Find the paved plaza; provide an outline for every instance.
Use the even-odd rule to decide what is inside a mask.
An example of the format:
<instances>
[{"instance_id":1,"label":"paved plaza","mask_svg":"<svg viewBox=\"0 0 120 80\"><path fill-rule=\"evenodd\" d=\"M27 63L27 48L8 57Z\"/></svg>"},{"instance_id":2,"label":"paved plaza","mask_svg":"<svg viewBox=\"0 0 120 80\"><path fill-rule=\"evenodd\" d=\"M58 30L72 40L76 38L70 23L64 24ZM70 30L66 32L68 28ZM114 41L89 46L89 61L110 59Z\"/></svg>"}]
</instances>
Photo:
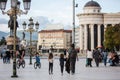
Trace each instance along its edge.
<instances>
[{"instance_id":1,"label":"paved plaza","mask_svg":"<svg viewBox=\"0 0 120 80\"><path fill-rule=\"evenodd\" d=\"M12 72L13 74L12 63L10 64L3 64L1 58L0 61L0 80L120 80L120 66L114 67L109 66L109 63L105 68L101 62L100 67L96 67L94 61L93 62L93 66L92 68L88 67L85 67L85 59L79 59L79 61L77 61L76 66L76 73L73 75L68 74L65 70L63 76L62 76L60 72L59 59L55 59L54 62L54 70L53 75L49 75L48 70L48 60L46 59L41 59L41 65L42 63L41 69L34 69L33 65L29 65L29 59L27 59L29 58L25 59L26 63L26 65L24 69L21 66L19 70L18 68L17 71L18 78L11 78ZM35 61L33 58L32 63L36 62Z\"/></svg>"}]
</instances>

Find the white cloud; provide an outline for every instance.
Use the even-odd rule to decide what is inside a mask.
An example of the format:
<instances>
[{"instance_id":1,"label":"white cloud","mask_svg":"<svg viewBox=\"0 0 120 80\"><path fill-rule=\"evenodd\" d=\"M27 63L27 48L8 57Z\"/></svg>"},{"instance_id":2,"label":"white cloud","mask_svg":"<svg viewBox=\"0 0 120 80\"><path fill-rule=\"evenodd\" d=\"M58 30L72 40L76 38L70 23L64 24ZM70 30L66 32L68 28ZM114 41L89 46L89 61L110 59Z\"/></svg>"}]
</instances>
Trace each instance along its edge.
<instances>
[{"instance_id":1,"label":"white cloud","mask_svg":"<svg viewBox=\"0 0 120 80\"><path fill-rule=\"evenodd\" d=\"M60 23L64 25L68 25L72 26L72 16L73 18L72 11L72 0L43 0L35 1L37 0L32 0L31 7L31 8L27 15L23 15L17 18L20 19L24 19L22 18L29 19L31 17L43 16L47 18L51 23ZM97 2L101 5L102 9L102 12L114 12L118 11L116 12L120 11L119 4L120 0L115 0L117 1L111 0L97 0ZM75 1L78 5L78 7L76 9L76 14L83 12L83 8L85 4L89 1L91 0L77 0ZM1 11L0 13L0 17L1 15L0 19L2 19L2 21L0 27L1 29L0 30L3 31L9 32L9 28L6 26L8 25L2 22L5 22L2 18L8 19L9 21L9 16L5 15L2 15ZM8 4L5 11L8 11L6 10L10 9L10 5L10 1L8 1L9 3L6 4ZM78 25L79 24L78 17L76 17L76 25ZM114 5L114 7L111 7L111 5ZM21 27L17 29L22 29ZM20 6L23 8L23 5Z\"/></svg>"},{"instance_id":2,"label":"white cloud","mask_svg":"<svg viewBox=\"0 0 120 80\"><path fill-rule=\"evenodd\" d=\"M33 15L31 16L42 16L40 15L47 17L48 17L49 20L53 20L55 24L56 23L61 23L67 25L71 23L72 25L72 12L71 12L66 9L63 11L65 12L61 11L55 11L49 12L51 11L47 11L43 10L45 11L38 10L32 11Z\"/></svg>"},{"instance_id":3,"label":"white cloud","mask_svg":"<svg viewBox=\"0 0 120 80\"><path fill-rule=\"evenodd\" d=\"M0 31L9 32L11 30L9 29L7 24L0 24Z\"/></svg>"},{"instance_id":4,"label":"white cloud","mask_svg":"<svg viewBox=\"0 0 120 80\"><path fill-rule=\"evenodd\" d=\"M6 32L6 33L10 32L10 27L9 29L7 24L0 24L0 31ZM18 28L16 29L18 30L22 30L24 29L20 27Z\"/></svg>"}]
</instances>

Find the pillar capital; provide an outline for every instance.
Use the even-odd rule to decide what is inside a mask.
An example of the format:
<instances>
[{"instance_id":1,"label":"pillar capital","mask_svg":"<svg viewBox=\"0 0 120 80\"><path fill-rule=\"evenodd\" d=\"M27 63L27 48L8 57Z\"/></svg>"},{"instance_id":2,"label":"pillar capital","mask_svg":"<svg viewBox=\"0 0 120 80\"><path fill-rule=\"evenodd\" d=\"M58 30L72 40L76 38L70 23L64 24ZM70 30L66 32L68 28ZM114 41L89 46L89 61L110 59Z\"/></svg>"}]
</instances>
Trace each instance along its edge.
<instances>
[{"instance_id":1,"label":"pillar capital","mask_svg":"<svg viewBox=\"0 0 120 80\"><path fill-rule=\"evenodd\" d=\"M89 24L90 26L94 26L94 24Z\"/></svg>"}]
</instances>

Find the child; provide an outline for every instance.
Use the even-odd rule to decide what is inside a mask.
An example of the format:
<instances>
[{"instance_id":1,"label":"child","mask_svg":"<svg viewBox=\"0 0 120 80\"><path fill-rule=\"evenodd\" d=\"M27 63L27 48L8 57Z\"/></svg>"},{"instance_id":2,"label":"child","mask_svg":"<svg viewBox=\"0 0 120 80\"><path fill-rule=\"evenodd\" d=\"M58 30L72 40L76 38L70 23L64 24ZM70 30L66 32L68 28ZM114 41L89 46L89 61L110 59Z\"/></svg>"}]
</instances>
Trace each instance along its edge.
<instances>
[{"instance_id":1,"label":"child","mask_svg":"<svg viewBox=\"0 0 120 80\"><path fill-rule=\"evenodd\" d=\"M40 64L40 59L39 54L40 53L36 52L36 56L35 57L37 65L38 64Z\"/></svg>"},{"instance_id":2,"label":"child","mask_svg":"<svg viewBox=\"0 0 120 80\"><path fill-rule=\"evenodd\" d=\"M64 65L65 58L64 60L64 54L60 54L60 58L59 58L61 71L61 75L63 75Z\"/></svg>"},{"instance_id":3,"label":"child","mask_svg":"<svg viewBox=\"0 0 120 80\"><path fill-rule=\"evenodd\" d=\"M48 62L49 60L49 74L53 74L53 54L51 53L49 53Z\"/></svg>"}]
</instances>

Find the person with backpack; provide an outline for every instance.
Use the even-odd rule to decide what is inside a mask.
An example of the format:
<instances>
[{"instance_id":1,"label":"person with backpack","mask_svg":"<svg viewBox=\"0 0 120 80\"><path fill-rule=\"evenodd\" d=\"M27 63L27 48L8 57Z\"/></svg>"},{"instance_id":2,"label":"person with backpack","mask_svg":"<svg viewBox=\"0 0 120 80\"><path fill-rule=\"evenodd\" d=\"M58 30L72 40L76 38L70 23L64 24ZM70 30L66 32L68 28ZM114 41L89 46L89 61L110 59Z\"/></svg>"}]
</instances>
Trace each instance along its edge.
<instances>
[{"instance_id":1,"label":"person with backpack","mask_svg":"<svg viewBox=\"0 0 120 80\"><path fill-rule=\"evenodd\" d=\"M93 53L93 58L95 59L96 67L99 67L99 65L101 57L100 51L96 48L95 52L94 50Z\"/></svg>"},{"instance_id":2,"label":"person with backpack","mask_svg":"<svg viewBox=\"0 0 120 80\"><path fill-rule=\"evenodd\" d=\"M78 59L77 52L75 49L75 45L73 44L71 44L70 48L68 50L69 58L70 62L70 66L71 74L75 74L75 69L76 59Z\"/></svg>"}]
</instances>

